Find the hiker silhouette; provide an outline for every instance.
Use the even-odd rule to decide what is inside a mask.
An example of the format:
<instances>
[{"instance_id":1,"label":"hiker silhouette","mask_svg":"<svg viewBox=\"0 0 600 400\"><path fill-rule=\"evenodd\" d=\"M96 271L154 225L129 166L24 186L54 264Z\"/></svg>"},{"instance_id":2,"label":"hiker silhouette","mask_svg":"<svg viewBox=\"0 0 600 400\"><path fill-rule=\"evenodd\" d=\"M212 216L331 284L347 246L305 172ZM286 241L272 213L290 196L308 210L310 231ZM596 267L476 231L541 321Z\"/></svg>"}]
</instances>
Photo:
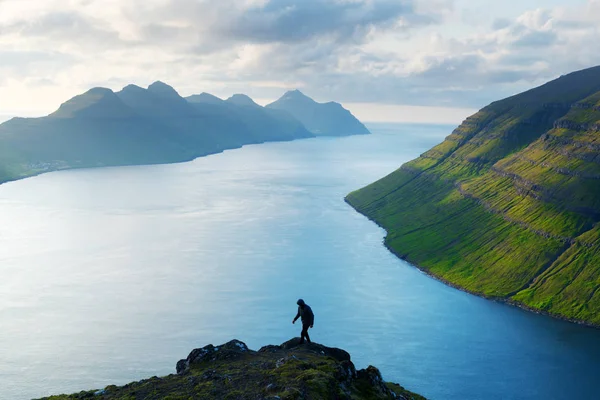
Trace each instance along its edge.
<instances>
[{"instance_id":1,"label":"hiker silhouette","mask_svg":"<svg viewBox=\"0 0 600 400\"><path fill-rule=\"evenodd\" d=\"M308 332L308 328L313 328L314 322L314 314L310 306L305 303L303 299L299 299L297 302L298 307L298 311L295 317L292 322L294 325L298 318L301 318L302 324L301 338L299 343L302 344L304 343L304 338L306 338L307 342L311 344L311 341Z\"/></svg>"}]
</instances>

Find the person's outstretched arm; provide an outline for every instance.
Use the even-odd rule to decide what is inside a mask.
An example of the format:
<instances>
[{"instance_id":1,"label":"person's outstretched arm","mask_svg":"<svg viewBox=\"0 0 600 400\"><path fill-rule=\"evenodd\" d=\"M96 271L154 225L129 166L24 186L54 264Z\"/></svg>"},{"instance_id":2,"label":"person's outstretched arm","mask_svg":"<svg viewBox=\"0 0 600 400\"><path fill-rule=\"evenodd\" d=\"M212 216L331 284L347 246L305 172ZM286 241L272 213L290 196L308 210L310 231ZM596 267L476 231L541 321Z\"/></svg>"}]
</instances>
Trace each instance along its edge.
<instances>
[{"instance_id":1,"label":"person's outstretched arm","mask_svg":"<svg viewBox=\"0 0 600 400\"><path fill-rule=\"evenodd\" d=\"M298 310L297 314L293 320L293 322L291 323L295 324L296 320L300 317L301 313L300 312L300 308L298 308Z\"/></svg>"}]
</instances>

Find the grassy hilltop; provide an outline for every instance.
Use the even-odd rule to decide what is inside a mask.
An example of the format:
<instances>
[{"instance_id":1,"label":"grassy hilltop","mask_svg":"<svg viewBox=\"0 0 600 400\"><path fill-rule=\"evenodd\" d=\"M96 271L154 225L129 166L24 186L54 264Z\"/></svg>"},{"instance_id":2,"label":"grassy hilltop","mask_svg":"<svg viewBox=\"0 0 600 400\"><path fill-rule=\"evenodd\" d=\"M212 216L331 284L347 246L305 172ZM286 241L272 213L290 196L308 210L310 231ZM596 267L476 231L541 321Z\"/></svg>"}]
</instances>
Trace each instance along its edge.
<instances>
[{"instance_id":1,"label":"grassy hilltop","mask_svg":"<svg viewBox=\"0 0 600 400\"><path fill-rule=\"evenodd\" d=\"M217 347L210 345L192 351L187 358L177 363L177 374L160 378L156 377L118 387L113 385L100 390L84 391L76 394L52 396L41 400L70 400L91 398L102 400L180 400L203 399L228 400L256 399L275 400L361 400L424 400L422 396L409 392L397 384L385 382L377 368L372 366L357 371L350 359L350 355L343 350L315 344L298 345L299 337L278 346L266 346L257 351L250 350L243 342L234 340Z\"/></svg>"},{"instance_id":2,"label":"grassy hilltop","mask_svg":"<svg viewBox=\"0 0 600 400\"><path fill-rule=\"evenodd\" d=\"M600 155L600 66L563 76L540 87L489 105L467 119L443 142L384 178L347 196L347 202L387 230L386 245L395 253L445 281L484 296L503 299L560 317L600 326Z\"/></svg>"}]
</instances>

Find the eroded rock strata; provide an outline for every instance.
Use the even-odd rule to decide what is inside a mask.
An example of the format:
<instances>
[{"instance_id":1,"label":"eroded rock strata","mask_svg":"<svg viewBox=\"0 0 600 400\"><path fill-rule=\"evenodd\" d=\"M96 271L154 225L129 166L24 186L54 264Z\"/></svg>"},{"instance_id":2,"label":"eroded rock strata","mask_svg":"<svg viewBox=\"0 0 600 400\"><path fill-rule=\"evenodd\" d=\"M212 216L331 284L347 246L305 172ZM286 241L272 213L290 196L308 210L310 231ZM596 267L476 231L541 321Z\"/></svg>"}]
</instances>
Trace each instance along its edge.
<instances>
[{"instance_id":1,"label":"eroded rock strata","mask_svg":"<svg viewBox=\"0 0 600 400\"><path fill-rule=\"evenodd\" d=\"M393 252L442 280L476 294L507 301L532 310L591 325L600 325L600 134L600 66L566 75L535 89L491 104L467 119L443 142L384 178L347 196L347 202L388 231L385 243Z\"/></svg>"}]
</instances>

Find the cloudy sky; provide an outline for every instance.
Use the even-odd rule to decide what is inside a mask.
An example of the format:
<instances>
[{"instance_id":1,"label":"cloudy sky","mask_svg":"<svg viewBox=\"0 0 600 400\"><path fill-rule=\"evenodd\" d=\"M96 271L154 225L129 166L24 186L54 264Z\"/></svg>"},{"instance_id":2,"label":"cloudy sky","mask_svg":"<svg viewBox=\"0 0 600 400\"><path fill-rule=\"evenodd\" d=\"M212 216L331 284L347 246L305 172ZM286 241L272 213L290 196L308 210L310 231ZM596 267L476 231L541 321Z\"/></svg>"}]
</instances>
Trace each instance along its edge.
<instances>
[{"instance_id":1,"label":"cloudy sky","mask_svg":"<svg viewBox=\"0 0 600 400\"><path fill-rule=\"evenodd\" d=\"M0 0L0 115L41 115L53 111L63 101L94 86L104 86L117 90L129 83L145 86L158 79L170 83L184 96L205 91L221 97L243 92L263 103L276 99L286 90L298 88L319 101L337 100L366 121L387 120L458 122L468 114L494 100L513 94L575 70L600 64L600 0L117 0Z\"/></svg>"}]
</instances>

